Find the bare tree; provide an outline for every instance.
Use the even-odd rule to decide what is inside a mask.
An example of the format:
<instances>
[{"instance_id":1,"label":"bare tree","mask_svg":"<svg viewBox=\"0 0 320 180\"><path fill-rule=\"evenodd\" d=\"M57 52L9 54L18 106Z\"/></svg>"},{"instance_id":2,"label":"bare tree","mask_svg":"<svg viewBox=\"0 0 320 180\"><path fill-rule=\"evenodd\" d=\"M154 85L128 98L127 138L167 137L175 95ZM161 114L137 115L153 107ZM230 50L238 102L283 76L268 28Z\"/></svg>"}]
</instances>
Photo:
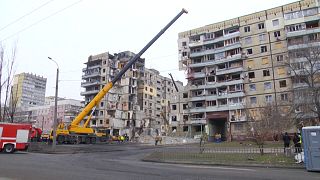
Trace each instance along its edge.
<instances>
[{"instance_id":1,"label":"bare tree","mask_svg":"<svg viewBox=\"0 0 320 180\"><path fill-rule=\"evenodd\" d=\"M257 107L255 113L256 114L253 114L248 111L247 116L249 118L248 129L249 136L251 136L262 149L263 147L266 141L272 138L274 140L281 134L293 126L292 118L290 117L290 113L289 111L285 111L284 109L280 107L275 105L275 103L269 103L264 106Z\"/></svg>"},{"instance_id":2,"label":"bare tree","mask_svg":"<svg viewBox=\"0 0 320 180\"><path fill-rule=\"evenodd\" d=\"M290 71L293 76L292 78L294 86L293 91L294 98L293 105L293 111L296 113L295 118L298 124L306 120L311 120L311 124L314 125L319 124L320 120L320 46L311 44L312 41L305 41L301 48L289 51L289 62L286 62L286 64L290 69Z\"/></svg>"},{"instance_id":3,"label":"bare tree","mask_svg":"<svg viewBox=\"0 0 320 180\"><path fill-rule=\"evenodd\" d=\"M12 104L14 104L13 100L11 103L12 105L13 106L9 107L10 100L10 96L12 95L12 84L14 73L14 68L16 56L17 48L16 44L12 50L10 55L7 55L7 53L5 53L5 49L0 44L0 85L1 83L0 92L0 103L1 101L0 108L0 113L1 121L6 121L6 119L9 119L10 123L14 121L13 117L16 107L17 106Z\"/></svg>"}]
</instances>

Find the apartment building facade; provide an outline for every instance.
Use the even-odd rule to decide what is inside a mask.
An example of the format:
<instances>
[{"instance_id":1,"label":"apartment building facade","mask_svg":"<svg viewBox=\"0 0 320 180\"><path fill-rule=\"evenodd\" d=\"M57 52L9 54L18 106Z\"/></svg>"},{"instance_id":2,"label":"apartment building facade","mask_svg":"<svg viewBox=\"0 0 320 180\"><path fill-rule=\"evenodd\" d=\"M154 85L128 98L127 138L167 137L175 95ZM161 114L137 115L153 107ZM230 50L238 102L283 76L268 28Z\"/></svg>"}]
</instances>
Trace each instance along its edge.
<instances>
[{"instance_id":1,"label":"apartment building facade","mask_svg":"<svg viewBox=\"0 0 320 180\"><path fill-rule=\"evenodd\" d=\"M253 121L258 118L257 109L271 103L287 112L290 107L289 99L292 98L292 75L289 67L283 62L290 62L287 50L292 48L291 39L296 36L305 35L309 33L317 33L319 21L318 13L319 3L317 0L305 0L247 15L221 22L212 24L195 29L179 33L178 45L179 51L179 69L186 71L188 81L189 115L191 122L193 128L199 129L199 125L212 137L217 133L221 134L224 140L240 139L246 136L248 130L247 125L249 121ZM312 26L312 30L307 29Z\"/></svg>"},{"instance_id":2,"label":"apartment building facade","mask_svg":"<svg viewBox=\"0 0 320 180\"><path fill-rule=\"evenodd\" d=\"M44 105L45 101L45 99L46 83L47 79L41 76L29 73L21 73L15 75L13 81L12 89L11 91L10 106L14 105L18 109L22 109L27 108L33 106Z\"/></svg>"}]
</instances>

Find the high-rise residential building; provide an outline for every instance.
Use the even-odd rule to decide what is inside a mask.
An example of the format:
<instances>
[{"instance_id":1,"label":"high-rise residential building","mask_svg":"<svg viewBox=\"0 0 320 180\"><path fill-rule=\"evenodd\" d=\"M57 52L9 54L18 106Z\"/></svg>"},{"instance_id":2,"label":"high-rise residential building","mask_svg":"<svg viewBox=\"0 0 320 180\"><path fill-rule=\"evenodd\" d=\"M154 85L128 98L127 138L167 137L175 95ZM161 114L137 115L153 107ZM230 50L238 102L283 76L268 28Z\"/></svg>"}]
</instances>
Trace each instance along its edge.
<instances>
[{"instance_id":1,"label":"high-rise residential building","mask_svg":"<svg viewBox=\"0 0 320 180\"><path fill-rule=\"evenodd\" d=\"M21 73L14 76L12 88L10 98L10 107L15 106L17 110L22 110L29 107L35 106L44 105L45 101L45 99L46 83L47 79L41 76L38 76L34 74L26 73Z\"/></svg>"},{"instance_id":2,"label":"high-rise residential building","mask_svg":"<svg viewBox=\"0 0 320 180\"><path fill-rule=\"evenodd\" d=\"M179 92L177 92L173 83L171 79L160 75L160 72L154 69L149 69L145 68L144 75L139 81L138 98L140 109L143 113L142 118L143 127L147 127L152 128L156 130L158 134L168 135L169 134L177 131L178 124L180 115L176 114L177 107L179 102L178 101ZM179 91L183 88L182 82L176 81L176 83Z\"/></svg>"},{"instance_id":3,"label":"high-rise residential building","mask_svg":"<svg viewBox=\"0 0 320 180\"><path fill-rule=\"evenodd\" d=\"M317 43L319 35L319 0L304 0L228 20L179 33L178 45L179 49L179 69L187 71L188 87L188 113L192 124L191 128L206 131L211 138L217 133L221 134L223 139L239 139L246 136L248 130L247 125L248 121L258 118L257 109L272 103L274 105L285 111L289 110L292 96L293 88L297 86L297 81L291 82L295 77L286 62L292 63L293 60L299 61L299 57L291 58L288 54L303 46L296 46L305 44L306 40L312 40L312 43Z\"/></svg>"},{"instance_id":4,"label":"high-rise residential building","mask_svg":"<svg viewBox=\"0 0 320 180\"><path fill-rule=\"evenodd\" d=\"M97 130L110 130L110 133L114 135L127 133L130 134L135 127L138 126L136 120L140 120L138 109L139 109L137 99L137 89L138 79L143 76L144 66L144 59L140 58L122 77L105 96L99 103L92 117L91 123L90 125ZM107 83L113 79L114 77L134 55L134 53L127 51L115 54L103 53L89 57L86 63L87 67L83 69L83 73L82 80L83 78L82 86L86 90L80 94L85 97L85 104L89 103L94 97L103 87Z\"/></svg>"}]
</instances>

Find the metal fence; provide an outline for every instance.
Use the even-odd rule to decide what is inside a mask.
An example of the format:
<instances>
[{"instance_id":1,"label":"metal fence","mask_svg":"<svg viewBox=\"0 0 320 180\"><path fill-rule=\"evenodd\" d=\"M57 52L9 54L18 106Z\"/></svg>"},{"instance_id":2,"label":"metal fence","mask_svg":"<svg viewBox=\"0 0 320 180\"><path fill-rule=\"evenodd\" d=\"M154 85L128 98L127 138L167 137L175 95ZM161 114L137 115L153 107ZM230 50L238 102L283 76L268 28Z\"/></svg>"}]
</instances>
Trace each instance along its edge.
<instances>
[{"instance_id":1,"label":"metal fence","mask_svg":"<svg viewBox=\"0 0 320 180\"><path fill-rule=\"evenodd\" d=\"M279 163L288 162L288 158L291 163L303 161L303 149L289 148L281 148L277 147L271 148L245 147L209 147L183 146L181 147L161 148L156 150L154 154L154 158L165 161L190 161L213 162L218 162L216 163L225 162L246 162L251 163L257 162L264 162L268 163L274 162Z\"/></svg>"}]
</instances>

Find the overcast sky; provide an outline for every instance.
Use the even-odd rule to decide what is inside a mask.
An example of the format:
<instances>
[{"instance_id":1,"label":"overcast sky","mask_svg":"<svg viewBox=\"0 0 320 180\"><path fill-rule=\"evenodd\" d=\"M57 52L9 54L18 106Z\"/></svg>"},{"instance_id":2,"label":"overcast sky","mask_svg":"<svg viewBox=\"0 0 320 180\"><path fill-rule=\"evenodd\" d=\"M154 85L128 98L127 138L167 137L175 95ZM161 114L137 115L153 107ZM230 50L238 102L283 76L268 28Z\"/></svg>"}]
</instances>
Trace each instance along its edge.
<instances>
[{"instance_id":1,"label":"overcast sky","mask_svg":"<svg viewBox=\"0 0 320 180\"><path fill-rule=\"evenodd\" d=\"M84 100L80 95L82 70L85 66L88 56L104 52L115 53L128 50L137 53L176 15L185 7L190 13L183 15L155 42L142 57L146 59L146 67L158 69L164 77L172 73L175 79L186 83L184 71L178 71L178 49L177 41L179 32L248 14L296 1L294 0L193 0L163 0L159 1L145 0L120 0L116 1L100 0L0 0L0 42L10 52L13 45L17 41L16 73L27 72L36 74L47 78L47 85L46 96L54 96L56 65L47 59L48 55L56 60L60 68L59 97L63 97ZM39 9L30 14L31 11L38 8ZM22 18L14 23L18 18Z\"/></svg>"}]
</instances>

